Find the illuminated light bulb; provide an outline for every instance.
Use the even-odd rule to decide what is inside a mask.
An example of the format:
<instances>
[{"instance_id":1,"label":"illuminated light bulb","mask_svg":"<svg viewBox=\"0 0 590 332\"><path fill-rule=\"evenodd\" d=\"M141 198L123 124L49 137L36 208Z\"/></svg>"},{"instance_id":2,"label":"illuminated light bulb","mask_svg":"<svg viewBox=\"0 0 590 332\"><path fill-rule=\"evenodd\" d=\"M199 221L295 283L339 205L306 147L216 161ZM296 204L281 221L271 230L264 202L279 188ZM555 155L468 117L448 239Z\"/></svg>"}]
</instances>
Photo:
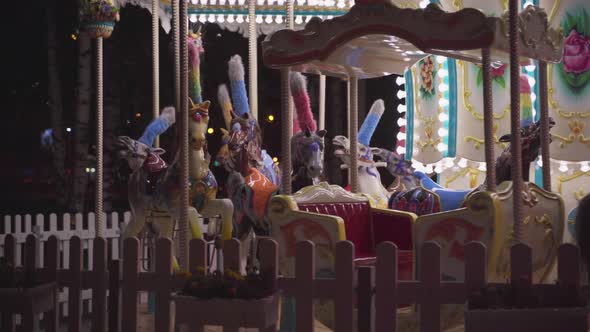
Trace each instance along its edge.
<instances>
[{"instance_id":1,"label":"illuminated light bulb","mask_svg":"<svg viewBox=\"0 0 590 332\"><path fill-rule=\"evenodd\" d=\"M276 157L274 157L272 158L273 162L278 163L278 158Z\"/></svg>"},{"instance_id":2,"label":"illuminated light bulb","mask_svg":"<svg viewBox=\"0 0 590 332\"><path fill-rule=\"evenodd\" d=\"M210 1L210 5L215 6L217 4L217 0L208 0Z\"/></svg>"},{"instance_id":3,"label":"illuminated light bulb","mask_svg":"<svg viewBox=\"0 0 590 332\"><path fill-rule=\"evenodd\" d=\"M563 173L568 171L567 163L565 162L561 162L560 164L559 171Z\"/></svg>"},{"instance_id":4,"label":"illuminated light bulb","mask_svg":"<svg viewBox=\"0 0 590 332\"><path fill-rule=\"evenodd\" d=\"M422 0L419 4L420 8L426 8L430 2L428 1L430 0Z\"/></svg>"},{"instance_id":5,"label":"illuminated light bulb","mask_svg":"<svg viewBox=\"0 0 590 332\"><path fill-rule=\"evenodd\" d=\"M434 169L433 171L433 167L432 164L430 164L426 166L425 169L425 173L429 174L433 173Z\"/></svg>"},{"instance_id":6,"label":"illuminated light bulb","mask_svg":"<svg viewBox=\"0 0 590 332\"><path fill-rule=\"evenodd\" d=\"M195 5L198 4L198 0L191 0L191 3Z\"/></svg>"},{"instance_id":7,"label":"illuminated light bulb","mask_svg":"<svg viewBox=\"0 0 590 332\"><path fill-rule=\"evenodd\" d=\"M306 1L304 0L297 0L296 3L297 1L297 5L302 6L304 5Z\"/></svg>"},{"instance_id":8,"label":"illuminated light bulb","mask_svg":"<svg viewBox=\"0 0 590 332\"><path fill-rule=\"evenodd\" d=\"M485 163L482 162L482 164L481 162L478 168L481 171L486 171L487 168Z\"/></svg>"},{"instance_id":9,"label":"illuminated light bulb","mask_svg":"<svg viewBox=\"0 0 590 332\"><path fill-rule=\"evenodd\" d=\"M396 78L396 83L399 87L400 86L405 84L405 78L401 76L400 76Z\"/></svg>"},{"instance_id":10,"label":"illuminated light bulb","mask_svg":"<svg viewBox=\"0 0 590 332\"><path fill-rule=\"evenodd\" d=\"M333 15L329 15L328 17L327 15L327 19L333 19Z\"/></svg>"},{"instance_id":11,"label":"illuminated light bulb","mask_svg":"<svg viewBox=\"0 0 590 332\"><path fill-rule=\"evenodd\" d=\"M137 118L141 117L141 113L137 113L135 114L136 118Z\"/></svg>"},{"instance_id":12,"label":"illuminated light bulb","mask_svg":"<svg viewBox=\"0 0 590 332\"><path fill-rule=\"evenodd\" d=\"M95 173L96 171L96 169L95 168L91 168L90 171L91 173Z\"/></svg>"},{"instance_id":13,"label":"illuminated light bulb","mask_svg":"<svg viewBox=\"0 0 590 332\"><path fill-rule=\"evenodd\" d=\"M244 18L243 15L237 15L236 22L238 23L242 23L244 22Z\"/></svg>"},{"instance_id":14,"label":"illuminated light bulb","mask_svg":"<svg viewBox=\"0 0 590 332\"><path fill-rule=\"evenodd\" d=\"M445 98L440 98L438 103L440 107L444 107L448 106L449 103L447 99Z\"/></svg>"},{"instance_id":15,"label":"illuminated light bulb","mask_svg":"<svg viewBox=\"0 0 590 332\"><path fill-rule=\"evenodd\" d=\"M233 6L234 4L235 6L236 1L237 0L228 0L229 4Z\"/></svg>"},{"instance_id":16,"label":"illuminated light bulb","mask_svg":"<svg viewBox=\"0 0 590 332\"><path fill-rule=\"evenodd\" d=\"M441 165L439 164L437 164L434 169L434 173L435 172L439 174L443 172L443 169Z\"/></svg>"},{"instance_id":17,"label":"illuminated light bulb","mask_svg":"<svg viewBox=\"0 0 590 332\"><path fill-rule=\"evenodd\" d=\"M448 136L448 130L445 128L439 128L438 133L439 136L444 137Z\"/></svg>"},{"instance_id":18,"label":"illuminated light bulb","mask_svg":"<svg viewBox=\"0 0 590 332\"><path fill-rule=\"evenodd\" d=\"M536 163L538 166L539 167L543 167L543 163L541 158L539 158Z\"/></svg>"},{"instance_id":19,"label":"illuminated light bulb","mask_svg":"<svg viewBox=\"0 0 590 332\"><path fill-rule=\"evenodd\" d=\"M536 102L534 101L538 98L537 97L535 93L531 93L530 98L531 96L531 101L534 102Z\"/></svg>"},{"instance_id":20,"label":"illuminated light bulb","mask_svg":"<svg viewBox=\"0 0 590 332\"><path fill-rule=\"evenodd\" d=\"M67 132L71 132L73 130L69 127L67 127L66 130Z\"/></svg>"},{"instance_id":21,"label":"illuminated light bulb","mask_svg":"<svg viewBox=\"0 0 590 332\"><path fill-rule=\"evenodd\" d=\"M297 16L295 20L295 23L298 24L302 24L303 21L301 16Z\"/></svg>"},{"instance_id":22,"label":"illuminated light bulb","mask_svg":"<svg viewBox=\"0 0 590 332\"><path fill-rule=\"evenodd\" d=\"M274 115L268 115L268 116L267 118L269 122L273 122L275 118Z\"/></svg>"},{"instance_id":23,"label":"illuminated light bulb","mask_svg":"<svg viewBox=\"0 0 590 332\"><path fill-rule=\"evenodd\" d=\"M283 19L282 15L277 15L275 19L275 22L279 24L282 24L283 23Z\"/></svg>"},{"instance_id":24,"label":"illuminated light bulb","mask_svg":"<svg viewBox=\"0 0 590 332\"><path fill-rule=\"evenodd\" d=\"M258 0L257 3L258 6L260 6L264 5L264 2L266 1L262 0Z\"/></svg>"},{"instance_id":25,"label":"illuminated light bulb","mask_svg":"<svg viewBox=\"0 0 590 332\"><path fill-rule=\"evenodd\" d=\"M590 167L588 162L583 162L581 165L580 169L582 172L586 172L590 171Z\"/></svg>"},{"instance_id":26,"label":"illuminated light bulb","mask_svg":"<svg viewBox=\"0 0 590 332\"><path fill-rule=\"evenodd\" d=\"M446 168L450 168L454 166L454 162L452 158L446 158L444 162L444 164Z\"/></svg>"},{"instance_id":27,"label":"illuminated light bulb","mask_svg":"<svg viewBox=\"0 0 590 332\"><path fill-rule=\"evenodd\" d=\"M405 140L406 138L406 134L401 132L399 132L396 136L397 139L400 140Z\"/></svg>"},{"instance_id":28,"label":"illuminated light bulb","mask_svg":"<svg viewBox=\"0 0 590 332\"><path fill-rule=\"evenodd\" d=\"M447 60L446 57L440 56L436 56L436 62L440 64L442 64Z\"/></svg>"},{"instance_id":29,"label":"illuminated light bulb","mask_svg":"<svg viewBox=\"0 0 590 332\"><path fill-rule=\"evenodd\" d=\"M267 15L265 19L265 23L270 24L273 22L273 19L271 15Z\"/></svg>"},{"instance_id":30,"label":"illuminated light bulb","mask_svg":"<svg viewBox=\"0 0 590 332\"><path fill-rule=\"evenodd\" d=\"M279 6L283 6L284 4L284 0L278 0L277 2Z\"/></svg>"},{"instance_id":31,"label":"illuminated light bulb","mask_svg":"<svg viewBox=\"0 0 590 332\"><path fill-rule=\"evenodd\" d=\"M398 126L401 127L406 125L406 123L407 123L405 118L399 118L397 121Z\"/></svg>"},{"instance_id":32,"label":"illuminated light bulb","mask_svg":"<svg viewBox=\"0 0 590 332\"><path fill-rule=\"evenodd\" d=\"M398 105L397 109L398 113L403 113L407 111L407 106L403 104L399 104L401 105Z\"/></svg>"},{"instance_id":33,"label":"illuminated light bulb","mask_svg":"<svg viewBox=\"0 0 590 332\"><path fill-rule=\"evenodd\" d=\"M461 168L466 168L467 166L467 160L463 158L461 158L457 165Z\"/></svg>"},{"instance_id":34,"label":"illuminated light bulb","mask_svg":"<svg viewBox=\"0 0 590 332\"><path fill-rule=\"evenodd\" d=\"M406 92L402 90L401 90L397 92L397 97L400 99L406 98Z\"/></svg>"},{"instance_id":35,"label":"illuminated light bulb","mask_svg":"<svg viewBox=\"0 0 590 332\"><path fill-rule=\"evenodd\" d=\"M438 86L438 90L443 93L449 90L449 89L448 85L443 83Z\"/></svg>"},{"instance_id":36,"label":"illuminated light bulb","mask_svg":"<svg viewBox=\"0 0 590 332\"><path fill-rule=\"evenodd\" d=\"M529 1L528 1L526 2L525 3L523 7L524 8L535 5Z\"/></svg>"},{"instance_id":37,"label":"illuminated light bulb","mask_svg":"<svg viewBox=\"0 0 590 332\"><path fill-rule=\"evenodd\" d=\"M234 16L235 15L228 15L227 20L228 23L233 23L235 21Z\"/></svg>"},{"instance_id":38,"label":"illuminated light bulb","mask_svg":"<svg viewBox=\"0 0 590 332\"><path fill-rule=\"evenodd\" d=\"M534 65L529 65L525 67L525 70L529 72L534 72L536 68L536 66Z\"/></svg>"},{"instance_id":39,"label":"illuminated light bulb","mask_svg":"<svg viewBox=\"0 0 590 332\"><path fill-rule=\"evenodd\" d=\"M208 20L207 21L211 23L214 23L215 21L215 15L211 14L208 16Z\"/></svg>"},{"instance_id":40,"label":"illuminated light bulb","mask_svg":"<svg viewBox=\"0 0 590 332\"><path fill-rule=\"evenodd\" d=\"M438 143L440 144L437 144L437 149L440 153L441 152L447 151L448 148L446 144L442 143Z\"/></svg>"},{"instance_id":41,"label":"illuminated light bulb","mask_svg":"<svg viewBox=\"0 0 590 332\"><path fill-rule=\"evenodd\" d=\"M256 23L261 24L264 22L262 15L256 15Z\"/></svg>"},{"instance_id":42,"label":"illuminated light bulb","mask_svg":"<svg viewBox=\"0 0 590 332\"><path fill-rule=\"evenodd\" d=\"M238 4L240 5L244 5L245 4L245 0L238 0Z\"/></svg>"},{"instance_id":43,"label":"illuminated light bulb","mask_svg":"<svg viewBox=\"0 0 590 332\"><path fill-rule=\"evenodd\" d=\"M204 23L206 22L206 15L199 15L199 22Z\"/></svg>"},{"instance_id":44,"label":"illuminated light bulb","mask_svg":"<svg viewBox=\"0 0 590 332\"><path fill-rule=\"evenodd\" d=\"M89 173L90 172L90 168L85 168L86 173Z\"/></svg>"},{"instance_id":45,"label":"illuminated light bulb","mask_svg":"<svg viewBox=\"0 0 590 332\"><path fill-rule=\"evenodd\" d=\"M528 79L529 84L532 88L536 83L536 81L533 77L529 76Z\"/></svg>"},{"instance_id":46,"label":"illuminated light bulb","mask_svg":"<svg viewBox=\"0 0 590 332\"><path fill-rule=\"evenodd\" d=\"M345 6L346 6L344 1L340 1L337 3L337 7L340 8L345 8Z\"/></svg>"},{"instance_id":47,"label":"illuminated light bulb","mask_svg":"<svg viewBox=\"0 0 590 332\"><path fill-rule=\"evenodd\" d=\"M305 22L309 22L312 18L314 16L309 15L307 16L306 17Z\"/></svg>"},{"instance_id":48,"label":"illuminated light bulb","mask_svg":"<svg viewBox=\"0 0 590 332\"><path fill-rule=\"evenodd\" d=\"M444 69L440 69L442 70L439 70L438 74L439 76L444 78L444 77L448 76L448 70Z\"/></svg>"},{"instance_id":49,"label":"illuminated light bulb","mask_svg":"<svg viewBox=\"0 0 590 332\"><path fill-rule=\"evenodd\" d=\"M223 15L219 14L217 17L217 22L222 23L226 20L225 19Z\"/></svg>"},{"instance_id":50,"label":"illuminated light bulb","mask_svg":"<svg viewBox=\"0 0 590 332\"><path fill-rule=\"evenodd\" d=\"M195 14L191 14L189 19L192 23L196 23L198 20L198 16Z\"/></svg>"},{"instance_id":51,"label":"illuminated light bulb","mask_svg":"<svg viewBox=\"0 0 590 332\"><path fill-rule=\"evenodd\" d=\"M224 6L222 5L226 5L226 0L220 0L219 4L220 2L220 5Z\"/></svg>"},{"instance_id":52,"label":"illuminated light bulb","mask_svg":"<svg viewBox=\"0 0 590 332\"><path fill-rule=\"evenodd\" d=\"M401 154L405 154L406 152L406 151L405 147L399 146L398 148L397 146L396 152L401 155Z\"/></svg>"},{"instance_id":53,"label":"illuminated light bulb","mask_svg":"<svg viewBox=\"0 0 590 332\"><path fill-rule=\"evenodd\" d=\"M445 113L440 113L438 116L439 121L441 122L445 122L449 120L449 116Z\"/></svg>"},{"instance_id":54,"label":"illuminated light bulb","mask_svg":"<svg viewBox=\"0 0 590 332\"><path fill-rule=\"evenodd\" d=\"M403 59L406 63L407 62L412 61L410 60L412 59L407 57Z\"/></svg>"}]
</instances>

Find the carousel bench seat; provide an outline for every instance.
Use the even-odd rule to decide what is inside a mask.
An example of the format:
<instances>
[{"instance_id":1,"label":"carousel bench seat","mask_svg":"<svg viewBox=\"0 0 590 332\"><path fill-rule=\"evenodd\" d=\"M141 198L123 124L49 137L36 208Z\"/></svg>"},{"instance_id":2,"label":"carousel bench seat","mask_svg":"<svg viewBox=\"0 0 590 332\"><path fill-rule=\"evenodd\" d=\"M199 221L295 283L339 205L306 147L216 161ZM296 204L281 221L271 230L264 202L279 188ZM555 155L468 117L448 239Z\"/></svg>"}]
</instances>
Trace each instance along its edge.
<instances>
[{"instance_id":1,"label":"carousel bench seat","mask_svg":"<svg viewBox=\"0 0 590 332\"><path fill-rule=\"evenodd\" d=\"M334 261L333 252L336 242L343 240L350 240L355 245L355 266L374 265L376 261L376 248L381 242L390 241L397 245L399 254L398 270L400 279L411 279L413 270L412 257L412 228L416 216L411 213L373 208L365 196L348 192L340 187L323 183L319 185L307 187L291 196L276 195L271 201L269 215L273 237L279 241L279 257L282 273L293 272L294 248L297 241L310 240L316 244L317 261L317 272L333 271Z\"/></svg>"}]
</instances>

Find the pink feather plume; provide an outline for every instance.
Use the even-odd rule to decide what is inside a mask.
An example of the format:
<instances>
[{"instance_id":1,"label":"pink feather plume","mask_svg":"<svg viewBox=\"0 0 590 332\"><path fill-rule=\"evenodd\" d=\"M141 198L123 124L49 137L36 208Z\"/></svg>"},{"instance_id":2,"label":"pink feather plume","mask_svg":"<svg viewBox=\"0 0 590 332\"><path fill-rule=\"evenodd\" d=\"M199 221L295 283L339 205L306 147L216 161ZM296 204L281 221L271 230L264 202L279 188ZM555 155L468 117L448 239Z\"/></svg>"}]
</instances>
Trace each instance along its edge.
<instances>
[{"instance_id":1,"label":"pink feather plume","mask_svg":"<svg viewBox=\"0 0 590 332\"><path fill-rule=\"evenodd\" d=\"M301 73L295 72L291 74L290 86L291 84L291 92L296 110L298 123L300 130L308 129L311 131L317 131L317 125L310 107L310 100L307 91L307 80ZM294 127L294 132L296 132Z\"/></svg>"}]
</instances>

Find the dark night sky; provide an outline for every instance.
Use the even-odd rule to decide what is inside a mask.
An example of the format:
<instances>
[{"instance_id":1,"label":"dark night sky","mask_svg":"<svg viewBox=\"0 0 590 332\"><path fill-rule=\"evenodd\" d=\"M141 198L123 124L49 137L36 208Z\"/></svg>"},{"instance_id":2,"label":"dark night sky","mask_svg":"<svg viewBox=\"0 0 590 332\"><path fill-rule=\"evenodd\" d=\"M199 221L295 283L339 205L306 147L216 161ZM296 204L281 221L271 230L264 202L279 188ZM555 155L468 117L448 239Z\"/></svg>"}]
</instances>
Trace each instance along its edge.
<instances>
[{"instance_id":1,"label":"dark night sky","mask_svg":"<svg viewBox=\"0 0 590 332\"><path fill-rule=\"evenodd\" d=\"M3 119L0 123L3 143L0 147L2 157L0 185L3 189L0 213L28 212L54 210L51 200L52 186L48 185L50 156L40 149L40 133L51 126L47 100L47 62L45 5L48 1L17 1L8 4L16 8L5 10L3 21L4 56L1 94L3 102ZM122 90L134 97L130 100L123 98L121 105L121 125L117 133L138 137L147 123L151 112L151 26L149 12L133 7L122 10L121 20L111 38L105 41L105 80L107 85L112 79L108 70L122 70ZM205 27L204 41L206 53L202 67L204 98L213 101L210 125L217 129L224 124L214 95L219 84L227 82L227 62L232 55L240 54L247 66L247 40L240 35L209 24ZM77 33L76 0L55 0L59 3L57 32L59 47L58 52L64 109L64 125L72 127L74 119L74 86L76 79L77 45L70 35ZM360 97L360 124L373 101L380 97L386 100L386 111L374 136L372 145L393 149L397 130L397 104L395 76L369 80L360 85L364 95ZM266 150L273 156L278 156L280 149L280 109L279 72L264 67L259 55L259 121L263 131ZM346 108L331 105L345 105L345 84L329 79L327 84L337 84L336 91L328 87L326 123L334 128L346 128ZM168 49L169 37L161 29L161 102L164 107L172 102L172 64ZM309 77L313 111L317 113L317 78ZM219 143L218 129L210 138L210 148L215 152ZM278 120L270 124L265 120L268 114L274 114ZM138 120L132 118L137 111L147 115ZM345 132L329 132L328 139L339 134ZM126 118L134 120L129 126L125 125ZM386 175L384 182L390 181Z\"/></svg>"}]
</instances>

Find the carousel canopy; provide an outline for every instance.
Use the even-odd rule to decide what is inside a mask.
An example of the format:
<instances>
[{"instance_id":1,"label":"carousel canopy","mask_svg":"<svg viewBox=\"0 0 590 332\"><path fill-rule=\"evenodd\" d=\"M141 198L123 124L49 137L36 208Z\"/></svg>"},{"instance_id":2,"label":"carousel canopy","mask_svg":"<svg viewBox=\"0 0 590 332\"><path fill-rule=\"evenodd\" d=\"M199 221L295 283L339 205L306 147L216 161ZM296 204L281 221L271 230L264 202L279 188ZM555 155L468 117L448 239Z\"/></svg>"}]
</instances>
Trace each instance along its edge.
<instances>
[{"instance_id":1,"label":"carousel canopy","mask_svg":"<svg viewBox=\"0 0 590 332\"><path fill-rule=\"evenodd\" d=\"M291 66L293 70L342 77L372 78L392 74L402 74L407 67L424 57L424 53L440 55L472 62L481 62L481 48L490 47L493 61L509 62L508 16L490 17L478 10L470 8L451 13L445 12L437 5L431 4L424 9L400 8L391 3L358 3L345 15L325 20L314 18L301 30L281 30L269 35L261 46L265 65L276 68ZM545 11L537 7L529 6L519 14L520 52L523 62L533 59L553 63L561 61L563 37L558 31L549 27Z\"/></svg>"}]
</instances>

